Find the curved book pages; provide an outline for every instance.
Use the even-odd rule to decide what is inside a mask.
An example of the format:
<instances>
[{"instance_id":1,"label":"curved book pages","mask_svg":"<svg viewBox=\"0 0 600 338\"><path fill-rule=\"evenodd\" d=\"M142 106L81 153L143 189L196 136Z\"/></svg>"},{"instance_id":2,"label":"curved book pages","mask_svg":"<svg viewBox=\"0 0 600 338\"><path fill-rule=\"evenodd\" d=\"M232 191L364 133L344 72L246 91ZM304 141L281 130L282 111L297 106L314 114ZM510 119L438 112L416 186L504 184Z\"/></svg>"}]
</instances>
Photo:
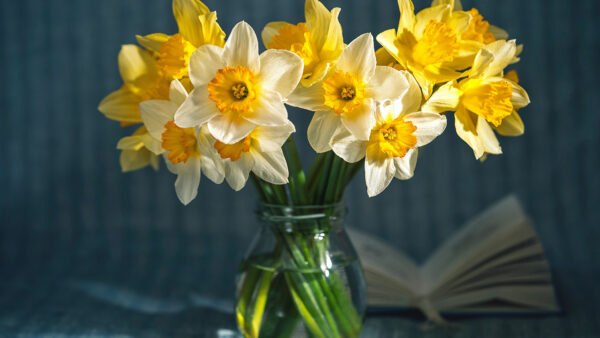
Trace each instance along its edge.
<instances>
[{"instance_id":1,"label":"curved book pages","mask_svg":"<svg viewBox=\"0 0 600 338\"><path fill-rule=\"evenodd\" d=\"M541 245L518 200L513 196L508 196L472 220L435 251L431 257L421 266L417 266L412 260L382 241L353 229L348 229L351 239L356 248L362 263L367 283L369 309L378 312L412 307L420 309L430 321L443 322L440 313L454 314L465 313L550 313L559 311L552 282L550 270Z\"/></svg>"}]
</instances>

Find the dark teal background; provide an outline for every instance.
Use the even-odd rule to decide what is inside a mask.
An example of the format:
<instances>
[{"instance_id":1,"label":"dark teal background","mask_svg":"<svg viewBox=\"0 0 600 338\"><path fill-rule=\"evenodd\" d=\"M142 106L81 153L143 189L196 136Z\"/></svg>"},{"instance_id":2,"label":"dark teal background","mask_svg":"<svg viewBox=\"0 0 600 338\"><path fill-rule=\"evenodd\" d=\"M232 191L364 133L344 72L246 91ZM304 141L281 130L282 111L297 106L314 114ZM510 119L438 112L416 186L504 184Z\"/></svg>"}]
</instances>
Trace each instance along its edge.
<instances>
[{"instance_id":1,"label":"dark teal background","mask_svg":"<svg viewBox=\"0 0 600 338\"><path fill-rule=\"evenodd\" d=\"M116 142L133 131L104 118L96 109L101 99L121 85L116 63L120 44L135 43L134 34L176 33L170 0L2 0L0 10L0 150L3 155L0 167L0 336L75 335L187 336L197 334L211 336L217 328L234 329L233 316L204 306L200 296L231 301L237 265L257 228L253 218L255 195L251 186L236 194L225 185L217 186L203 178L197 199L186 208L179 204L173 190L174 177L163 167L159 173L150 169L124 174L120 172ZM423 150L413 180L395 183L377 198L367 198L362 171L344 196L350 212L349 224L386 239L420 261L470 217L509 193L517 193L532 217L551 264L564 314L556 316L526 317L483 317L456 319L465 328L451 333L435 332L427 335L517 337L600 336L600 287L600 175L600 96L597 78L600 74L600 3L595 0L508 0L500 1L464 0L465 8L477 7L489 21L504 28L525 47L521 62L515 66L533 103L521 111L527 129L524 137L500 139L505 153L481 163L475 160L471 150L456 136L451 119L445 134ZM206 0L207 5L218 12L220 25L228 33L236 22L246 19L258 33L269 20L303 21L303 0ZM376 33L397 26L398 12L395 0L325 0L326 7L342 6L341 19L346 43L365 31ZM420 334L419 322L403 316L371 317L365 322L365 336L410 337ZM311 157L304 135L311 113L290 109L305 158ZM426 1L415 0L417 8L425 7Z\"/></svg>"}]
</instances>

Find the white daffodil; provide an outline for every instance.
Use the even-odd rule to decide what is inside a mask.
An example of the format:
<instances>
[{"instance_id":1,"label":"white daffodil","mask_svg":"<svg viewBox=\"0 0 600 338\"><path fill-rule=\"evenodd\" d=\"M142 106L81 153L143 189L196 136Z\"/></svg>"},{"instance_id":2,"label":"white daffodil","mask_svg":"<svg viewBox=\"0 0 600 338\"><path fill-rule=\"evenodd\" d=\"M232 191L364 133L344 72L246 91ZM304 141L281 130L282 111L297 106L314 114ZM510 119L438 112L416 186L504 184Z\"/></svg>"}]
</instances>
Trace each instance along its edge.
<instances>
[{"instance_id":1,"label":"white daffodil","mask_svg":"<svg viewBox=\"0 0 600 338\"><path fill-rule=\"evenodd\" d=\"M221 183L224 178L224 169L213 147L213 141L205 128L181 128L174 123L174 115L178 108L188 96L187 91L178 80L172 80L170 87L169 101L163 100L153 100L145 101L140 104L140 113L145 126L152 138L160 142L158 146L151 149L155 154L164 154L167 166L170 171L178 176L175 183L175 190L180 201L185 205L192 201L196 196L202 172L215 183Z\"/></svg>"},{"instance_id":2,"label":"white daffodil","mask_svg":"<svg viewBox=\"0 0 600 338\"><path fill-rule=\"evenodd\" d=\"M347 131L342 131L332 139L331 144L334 152L346 161L353 163L365 158L365 177L368 195L371 197L379 194L388 186L394 177L404 180L413 176L418 154L418 148L429 143L443 132L446 126L446 119L444 115L434 113L418 111L421 101L421 91L413 77L407 71L400 71L409 82L409 86L401 99L394 101L387 100L377 103L375 115L376 122L370 132L370 138L366 141L357 139Z\"/></svg>"},{"instance_id":3,"label":"white daffodil","mask_svg":"<svg viewBox=\"0 0 600 338\"><path fill-rule=\"evenodd\" d=\"M275 184L287 184L289 175L286 161L281 147L286 141L291 133L295 131L293 124L289 122L281 126L258 126L251 131L245 138L233 144L228 144L215 140L214 147L223 160L223 164L225 169L225 178L231 188L237 191L244 187L251 171L265 181Z\"/></svg>"},{"instance_id":4,"label":"white daffodil","mask_svg":"<svg viewBox=\"0 0 600 338\"><path fill-rule=\"evenodd\" d=\"M288 123L286 110L283 101L296 87L302 77L303 63L299 56L289 51L277 50L269 50L259 55L257 38L253 29L246 22L240 22L233 29L223 48L212 45L203 45L196 50L190 59L189 70L190 79L195 88L175 114L176 125L185 128L200 126L206 123L209 131L219 141L228 144L236 143L245 138L257 125L268 126L282 126Z\"/></svg>"},{"instance_id":5,"label":"white daffodil","mask_svg":"<svg viewBox=\"0 0 600 338\"><path fill-rule=\"evenodd\" d=\"M462 139L472 148L477 159L485 159L486 154L501 154L502 150L494 131L505 136L518 136L524 132L524 125L517 111L529 104L529 97L525 90L515 82L502 76L505 67L518 61L517 57L519 50L514 40L509 41L499 40L487 45L479 51L467 78L461 80L457 83L453 81L440 87L423 106L424 111L442 113L455 110L455 126L458 136Z\"/></svg>"},{"instance_id":6,"label":"white daffodil","mask_svg":"<svg viewBox=\"0 0 600 338\"><path fill-rule=\"evenodd\" d=\"M407 86L406 78L393 68L385 66L377 66L373 43L373 38L371 34L367 33L358 37L347 46L340 55L336 67L328 77L316 83L310 87L298 87L288 100L288 104L316 112L308 128L308 140L315 151L320 153L330 150L330 142L333 136L341 129L346 129L355 137L360 140L368 141L371 129L375 122L374 118L375 102L388 99L394 100L400 97Z\"/></svg>"}]
</instances>

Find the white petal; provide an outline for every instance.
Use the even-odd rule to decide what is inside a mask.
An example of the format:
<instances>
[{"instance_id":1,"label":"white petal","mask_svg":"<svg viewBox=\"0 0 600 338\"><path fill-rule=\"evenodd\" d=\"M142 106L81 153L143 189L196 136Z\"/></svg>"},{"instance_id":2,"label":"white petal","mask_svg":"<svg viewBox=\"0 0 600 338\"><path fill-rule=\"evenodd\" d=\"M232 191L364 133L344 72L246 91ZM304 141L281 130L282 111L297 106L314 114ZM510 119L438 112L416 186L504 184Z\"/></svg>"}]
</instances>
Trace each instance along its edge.
<instances>
[{"instance_id":1,"label":"white petal","mask_svg":"<svg viewBox=\"0 0 600 338\"><path fill-rule=\"evenodd\" d=\"M184 102L177 110L175 114L175 123L179 126L185 128L199 126L205 123L219 114L219 111L214 101L213 101L208 97L209 93L206 85L195 88Z\"/></svg>"},{"instance_id":2,"label":"white petal","mask_svg":"<svg viewBox=\"0 0 600 338\"><path fill-rule=\"evenodd\" d=\"M223 54L223 59L226 65L230 67L242 66L247 68L254 73L260 73L260 64L258 50L258 41L255 33L251 26L243 21L235 25L224 47Z\"/></svg>"},{"instance_id":3,"label":"white petal","mask_svg":"<svg viewBox=\"0 0 600 338\"><path fill-rule=\"evenodd\" d=\"M331 146L336 155L342 158L347 162L352 163L358 162L360 160L365 157L366 152L366 148L367 142L358 140L347 130L343 129L333 138L331 142Z\"/></svg>"},{"instance_id":4,"label":"white petal","mask_svg":"<svg viewBox=\"0 0 600 338\"><path fill-rule=\"evenodd\" d=\"M288 121L289 122L282 126L257 126L254 131L252 135L256 138L258 143L257 146L260 151L265 152L271 152L280 149L287 140L291 134L295 131L295 127L292 123Z\"/></svg>"},{"instance_id":5,"label":"white petal","mask_svg":"<svg viewBox=\"0 0 600 338\"><path fill-rule=\"evenodd\" d=\"M341 120L344 126L357 138L361 140L368 140L370 136L371 130L375 123L374 110L375 112L375 102L372 100L366 100L361 106L357 107L350 113L346 113L342 114Z\"/></svg>"},{"instance_id":6,"label":"white petal","mask_svg":"<svg viewBox=\"0 0 600 338\"><path fill-rule=\"evenodd\" d=\"M286 161L282 150L279 149L275 151L265 153L257 152L253 152L252 156L254 160L254 166L252 170L257 176L266 181L275 184L284 184L288 183L288 178L289 174Z\"/></svg>"},{"instance_id":7,"label":"white petal","mask_svg":"<svg viewBox=\"0 0 600 338\"><path fill-rule=\"evenodd\" d=\"M177 171L178 176L175 183L175 190L180 201L185 205L189 204L197 195L197 192L201 176L201 164L199 158L191 158L185 163L181 163L175 166Z\"/></svg>"},{"instance_id":8,"label":"white petal","mask_svg":"<svg viewBox=\"0 0 600 338\"><path fill-rule=\"evenodd\" d=\"M322 82L318 82L309 87L299 86L289 95L286 103L289 105L312 111L323 110L325 109L324 102L324 91L322 86Z\"/></svg>"},{"instance_id":9,"label":"white petal","mask_svg":"<svg viewBox=\"0 0 600 338\"><path fill-rule=\"evenodd\" d=\"M171 81L170 87L169 100L177 107L179 107L184 102L188 95L188 93L184 86L183 86L179 80L175 79L176 80Z\"/></svg>"},{"instance_id":10,"label":"white petal","mask_svg":"<svg viewBox=\"0 0 600 338\"><path fill-rule=\"evenodd\" d=\"M341 126L340 117L332 111L327 111L325 112L315 112L307 131L308 140L313 149L318 153L326 152L331 149L330 144L331 139L333 138L336 132Z\"/></svg>"},{"instance_id":11,"label":"white petal","mask_svg":"<svg viewBox=\"0 0 600 338\"><path fill-rule=\"evenodd\" d=\"M373 38L370 33L366 33L353 40L343 51L338 60L337 69L345 72L357 75L360 78L367 82L371 79L376 67L376 58L374 48Z\"/></svg>"},{"instance_id":12,"label":"white petal","mask_svg":"<svg viewBox=\"0 0 600 338\"><path fill-rule=\"evenodd\" d=\"M414 174L415 169L418 156L418 149L410 149L404 157L400 157L394 158L395 172L395 177L402 180L406 180L412 178Z\"/></svg>"},{"instance_id":13,"label":"white petal","mask_svg":"<svg viewBox=\"0 0 600 338\"><path fill-rule=\"evenodd\" d=\"M286 124L288 115L286 109L278 92L262 89L260 95L258 104L257 104L253 113L247 113L242 117L256 125L274 126Z\"/></svg>"},{"instance_id":14,"label":"white petal","mask_svg":"<svg viewBox=\"0 0 600 338\"><path fill-rule=\"evenodd\" d=\"M368 158L365 161L365 179L367 187L368 196L372 197L377 195L387 188L394 176L395 169L394 162L392 158L387 159L383 161L373 161Z\"/></svg>"},{"instance_id":15,"label":"white petal","mask_svg":"<svg viewBox=\"0 0 600 338\"><path fill-rule=\"evenodd\" d=\"M404 77L408 83L408 89L404 94L399 101L402 106L402 112L407 113L414 112L420 110L421 104L423 99L423 95L420 87L414 76L408 71L403 70L399 71Z\"/></svg>"},{"instance_id":16,"label":"white petal","mask_svg":"<svg viewBox=\"0 0 600 338\"><path fill-rule=\"evenodd\" d=\"M215 77L218 70L224 68L225 64L223 60L223 48L214 45L206 44L199 47L191 56L189 62L189 73L190 79L194 87L200 87L208 84Z\"/></svg>"},{"instance_id":17,"label":"white petal","mask_svg":"<svg viewBox=\"0 0 600 338\"><path fill-rule=\"evenodd\" d=\"M246 137L256 125L236 115L236 113L228 113L226 114L220 114L216 116L208 122L208 129L215 138L223 143L230 144L236 143Z\"/></svg>"},{"instance_id":18,"label":"white petal","mask_svg":"<svg viewBox=\"0 0 600 338\"><path fill-rule=\"evenodd\" d=\"M421 109L423 111L438 113L443 113L452 110L456 109L462 92L455 87L454 80L443 85L437 89L425 103Z\"/></svg>"},{"instance_id":19,"label":"white petal","mask_svg":"<svg viewBox=\"0 0 600 338\"><path fill-rule=\"evenodd\" d=\"M160 140L165 129L164 127L166 123L173 120L176 109L177 111L177 107L173 102L162 100L148 100L140 103L140 114L146 128L153 138Z\"/></svg>"},{"instance_id":20,"label":"white petal","mask_svg":"<svg viewBox=\"0 0 600 338\"><path fill-rule=\"evenodd\" d=\"M406 115L404 119L413 123L418 129L413 133L417 138L417 142L416 146L419 147L423 146L429 143L438 136L442 134L446 127L447 123L446 117L437 113L425 112L417 112Z\"/></svg>"},{"instance_id":21,"label":"white petal","mask_svg":"<svg viewBox=\"0 0 600 338\"><path fill-rule=\"evenodd\" d=\"M302 76L304 67L302 59L294 53L284 50L268 50L260 55L260 62L261 66L260 75L260 82L263 89L267 89L272 91L276 91L284 98L288 97L298 84Z\"/></svg>"},{"instance_id":22,"label":"white petal","mask_svg":"<svg viewBox=\"0 0 600 338\"><path fill-rule=\"evenodd\" d=\"M216 156L206 156L202 155L201 158L202 171L206 177L210 179L213 183L220 184L224 181L224 167L221 159Z\"/></svg>"},{"instance_id":23,"label":"white petal","mask_svg":"<svg viewBox=\"0 0 600 338\"><path fill-rule=\"evenodd\" d=\"M253 158L247 154L243 154L241 158L234 162L229 161L231 160L226 160L225 165L225 178L230 187L236 191L241 190L245 185L248 179L250 171L254 164Z\"/></svg>"},{"instance_id":24,"label":"white petal","mask_svg":"<svg viewBox=\"0 0 600 338\"><path fill-rule=\"evenodd\" d=\"M397 70L391 67L385 66L377 66L373 76L368 84L367 92L367 96L379 101L386 100L395 100L403 96L408 91L409 84L406 78Z\"/></svg>"}]
</instances>

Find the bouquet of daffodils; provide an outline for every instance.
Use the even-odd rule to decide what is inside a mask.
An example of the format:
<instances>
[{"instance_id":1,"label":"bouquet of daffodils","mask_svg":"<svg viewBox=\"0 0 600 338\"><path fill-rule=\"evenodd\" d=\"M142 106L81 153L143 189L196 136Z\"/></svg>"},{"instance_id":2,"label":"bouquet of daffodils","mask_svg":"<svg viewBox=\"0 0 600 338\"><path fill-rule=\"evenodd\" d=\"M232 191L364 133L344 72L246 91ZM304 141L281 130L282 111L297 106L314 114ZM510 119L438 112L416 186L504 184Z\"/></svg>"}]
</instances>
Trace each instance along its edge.
<instances>
[{"instance_id":1,"label":"bouquet of daffodils","mask_svg":"<svg viewBox=\"0 0 600 338\"><path fill-rule=\"evenodd\" d=\"M106 117L120 122L121 126L140 125L132 135L123 138L117 143L122 171L136 170L149 165L157 169L161 156L169 171L176 175L175 190L180 201L186 205L196 197L201 175L218 184L226 181L233 190L241 190L250 178L262 202L279 205L324 205L339 202L345 188L363 165L368 196L374 196L382 192L394 178L404 180L413 177L419 150L446 130L446 114L454 112L456 134L472 148L477 159L502 152L497 135L516 136L525 132L518 110L530 103L526 91L520 86L516 72L504 69L517 61L522 48L503 30L488 23L476 9L465 11L459 0L434 0L430 7L415 14L411 0L398 0L400 15L399 26L377 34L376 40L382 47L376 50L373 35L366 33L345 44L338 18L340 8L329 10L317 0L305 0L305 23L270 22L262 31L261 37L266 51L259 53L259 42L253 28L245 22L238 23L227 37L217 22L217 15L198 0L173 0L173 11L180 32L172 35L158 33L137 37L138 45L123 45L118 57L119 69L124 85L100 102L99 109ZM326 280L307 284L306 292L294 298L300 315L314 336L357 336L360 329L356 315L342 295L337 304L325 309L318 295L341 291L338 284ZM295 127L288 119L286 105L302 108L314 113L307 131L308 141L317 154L308 172L304 172L294 142ZM238 320L245 334L256 337L261 327L256 305L252 311L238 308ZM311 248L301 254L319 254L319 248ZM293 245L286 242L287 249L294 251Z\"/></svg>"}]
</instances>

